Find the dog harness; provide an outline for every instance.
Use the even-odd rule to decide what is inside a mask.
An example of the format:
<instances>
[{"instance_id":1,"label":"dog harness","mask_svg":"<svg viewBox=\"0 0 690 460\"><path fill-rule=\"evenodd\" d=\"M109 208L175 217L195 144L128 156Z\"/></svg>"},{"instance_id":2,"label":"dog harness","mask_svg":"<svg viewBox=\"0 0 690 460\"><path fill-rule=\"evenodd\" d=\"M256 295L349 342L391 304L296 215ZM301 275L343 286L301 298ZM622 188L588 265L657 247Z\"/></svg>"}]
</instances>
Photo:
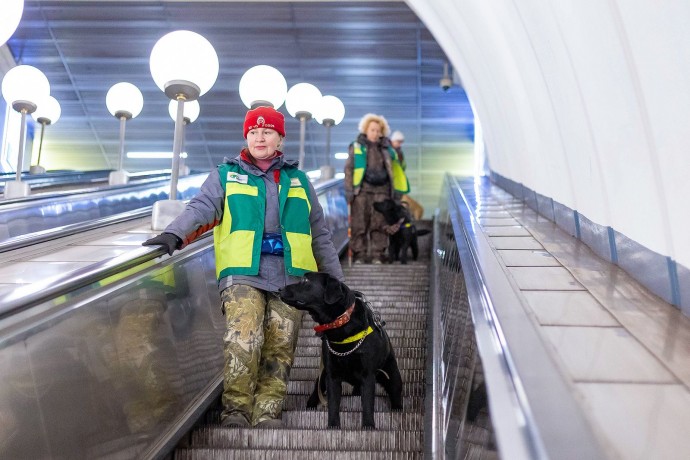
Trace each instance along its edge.
<instances>
[{"instance_id":1,"label":"dog harness","mask_svg":"<svg viewBox=\"0 0 690 460\"><path fill-rule=\"evenodd\" d=\"M372 333L373 333L373 327L369 326L364 330L360 332L359 333L349 337L342 341L333 341L330 343L337 344L345 344L354 342L359 340L363 340L366 336Z\"/></svg>"},{"instance_id":2,"label":"dog harness","mask_svg":"<svg viewBox=\"0 0 690 460\"><path fill-rule=\"evenodd\" d=\"M358 333L341 341L329 341L324 335L323 338L329 351L333 354L341 357L348 356L360 347L368 335L372 334L375 330L368 323L366 328ZM341 327L348 323L354 310L357 298L361 301L364 308L370 312L373 318L375 327L382 331L382 326L386 323L381 320L380 313L373 311L363 294L359 292L355 292L355 302L342 314L332 322L324 325L318 325L314 327L315 332L319 334L327 330ZM353 348L346 352L339 352L332 349L331 344L342 345L357 342ZM369 318L366 314L364 318Z\"/></svg>"}]
</instances>

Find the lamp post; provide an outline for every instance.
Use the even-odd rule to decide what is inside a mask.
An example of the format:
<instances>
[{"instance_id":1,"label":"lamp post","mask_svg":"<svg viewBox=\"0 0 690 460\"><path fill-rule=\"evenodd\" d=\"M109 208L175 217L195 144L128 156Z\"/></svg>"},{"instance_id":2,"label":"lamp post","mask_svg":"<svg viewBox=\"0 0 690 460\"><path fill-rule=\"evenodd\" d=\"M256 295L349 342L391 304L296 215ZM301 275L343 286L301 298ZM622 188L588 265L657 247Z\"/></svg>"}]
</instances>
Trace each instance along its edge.
<instances>
[{"instance_id":1,"label":"lamp post","mask_svg":"<svg viewBox=\"0 0 690 460\"><path fill-rule=\"evenodd\" d=\"M187 156L184 149L186 128L187 125L193 123L198 117L200 113L200 107L198 101L195 100L184 104L183 115L183 121L182 144L180 150L179 175L182 176L188 175L190 171L188 167L184 163L185 159ZM177 102L171 99L168 109L170 117L175 121L177 112Z\"/></svg>"},{"instance_id":2,"label":"lamp post","mask_svg":"<svg viewBox=\"0 0 690 460\"><path fill-rule=\"evenodd\" d=\"M153 47L150 58L150 70L155 83L170 99L177 102L173 148L170 195L168 200L161 200L154 203L152 215L152 230L162 230L178 215L184 210L184 203L177 200L177 186L179 171L179 164L184 125L184 103L195 100L210 90L217 78L219 71L218 57L211 43L201 35L190 31L181 30L166 34Z\"/></svg>"},{"instance_id":3,"label":"lamp post","mask_svg":"<svg viewBox=\"0 0 690 460\"><path fill-rule=\"evenodd\" d=\"M21 182L21 175L23 167L26 130L26 115L34 112L37 108L37 102L47 99L50 93L50 85L46 76L37 68L27 65L20 65L9 70L5 75L2 82L2 95L8 105L21 114L21 123L16 176L16 180L6 182L5 187L4 198L11 198L27 196L30 192L29 184Z\"/></svg>"},{"instance_id":4,"label":"lamp post","mask_svg":"<svg viewBox=\"0 0 690 460\"><path fill-rule=\"evenodd\" d=\"M124 169L125 147L124 149L125 126L126 121L139 115L143 108L143 96L140 90L133 84L126 82L121 82L112 86L108 91L106 95L106 105L109 111L112 115L120 120L119 147L119 154L118 167L116 171L112 171L109 175L109 185L120 185L128 183L129 179L129 175Z\"/></svg>"},{"instance_id":5,"label":"lamp post","mask_svg":"<svg viewBox=\"0 0 690 460\"><path fill-rule=\"evenodd\" d=\"M334 169L331 165L331 161L330 146L331 142L330 131L331 127L340 123L344 119L345 109L343 103L339 98L331 95L324 95L321 100L318 111L315 115L316 120L326 127L326 164L321 167L321 179L331 179L334 175Z\"/></svg>"},{"instance_id":6,"label":"lamp post","mask_svg":"<svg viewBox=\"0 0 690 460\"><path fill-rule=\"evenodd\" d=\"M281 72L273 67L266 65L258 65L251 68L244 73L239 84L239 93L242 101L247 108L252 109L261 106L270 106L277 110L285 101L287 90L287 83Z\"/></svg>"},{"instance_id":7,"label":"lamp post","mask_svg":"<svg viewBox=\"0 0 690 460\"><path fill-rule=\"evenodd\" d=\"M40 165L45 126L56 123L60 117L61 113L61 107L57 100L51 96L47 96L49 97L39 103L36 111L32 113L33 119L41 125L41 130L37 161L36 165L30 166L30 174L42 174L46 172L45 168Z\"/></svg>"},{"instance_id":8,"label":"lamp post","mask_svg":"<svg viewBox=\"0 0 690 460\"><path fill-rule=\"evenodd\" d=\"M0 46L2 46L12 35L15 31L21 19L24 6L24 0L11 0L13 1L3 2L2 7L2 12L3 18L0 22Z\"/></svg>"},{"instance_id":9,"label":"lamp post","mask_svg":"<svg viewBox=\"0 0 690 460\"><path fill-rule=\"evenodd\" d=\"M290 115L300 120L300 141L299 160L298 165L300 170L304 170L305 140L306 123L318 109L322 97L320 91L315 86L308 83L298 83L288 90L286 98L286 107Z\"/></svg>"}]
</instances>

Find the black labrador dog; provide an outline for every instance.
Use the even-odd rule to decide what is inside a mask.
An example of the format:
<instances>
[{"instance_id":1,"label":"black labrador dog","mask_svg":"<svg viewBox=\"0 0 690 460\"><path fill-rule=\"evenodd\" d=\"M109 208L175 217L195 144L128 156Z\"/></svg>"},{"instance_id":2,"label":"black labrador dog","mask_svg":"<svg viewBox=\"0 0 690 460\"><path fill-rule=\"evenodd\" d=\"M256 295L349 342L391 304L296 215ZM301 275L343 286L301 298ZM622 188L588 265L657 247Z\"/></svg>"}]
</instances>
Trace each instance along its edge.
<instances>
[{"instance_id":1,"label":"black labrador dog","mask_svg":"<svg viewBox=\"0 0 690 460\"><path fill-rule=\"evenodd\" d=\"M390 226L399 226L398 230L389 236L389 263L399 259L402 264L407 264L407 253L408 248L412 248L412 256L415 261L418 257L418 236L422 236L431 232L428 230L417 230L415 225L412 222L411 216L407 207L391 199L387 199L373 204L375 210L383 214L386 223Z\"/></svg>"},{"instance_id":2,"label":"black labrador dog","mask_svg":"<svg viewBox=\"0 0 690 460\"><path fill-rule=\"evenodd\" d=\"M318 325L313 328L322 338L322 354L323 368L306 406L313 409L319 404L319 393L325 389L328 406L328 427L340 427L340 405L343 381L353 385L355 394L360 393L362 405L362 427L375 429L374 414L375 385L378 381L389 395L392 410L402 410L402 391L403 383L391 343L382 323L371 309L361 293L350 289L343 283L326 273L307 273L299 283L288 285L279 292L282 301L300 310L307 311Z\"/></svg>"}]
</instances>

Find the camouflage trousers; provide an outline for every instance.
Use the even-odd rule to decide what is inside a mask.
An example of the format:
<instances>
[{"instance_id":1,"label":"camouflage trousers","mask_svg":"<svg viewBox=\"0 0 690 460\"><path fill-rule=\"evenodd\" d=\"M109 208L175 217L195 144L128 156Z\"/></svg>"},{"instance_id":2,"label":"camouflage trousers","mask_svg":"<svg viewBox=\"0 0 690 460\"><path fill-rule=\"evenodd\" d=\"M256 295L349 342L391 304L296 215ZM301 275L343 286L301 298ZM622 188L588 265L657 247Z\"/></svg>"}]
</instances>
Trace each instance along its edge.
<instances>
[{"instance_id":1,"label":"camouflage trousers","mask_svg":"<svg viewBox=\"0 0 690 460\"><path fill-rule=\"evenodd\" d=\"M285 304L274 294L244 285L234 285L220 292L227 325L224 341L225 366L224 371L224 391L222 397L224 409L221 415L221 420L231 415L242 415L253 425L266 420L280 417L287 389L287 383L294 356L302 314L302 312Z\"/></svg>"},{"instance_id":2,"label":"camouflage trousers","mask_svg":"<svg viewBox=\"0 0 690 460\"><path fill-rule=\"evenodd\" d=\"M351 239L350 244L353 254L355 260L363 260L368 257L381 259L385 258L389 242L389 237L383 228L386 224L383 214L375 210L373 206L375 202L382 201L390 197L388 193L369 193L362 190L354 199L351 205Z\"/></svg>"}]
</instances>

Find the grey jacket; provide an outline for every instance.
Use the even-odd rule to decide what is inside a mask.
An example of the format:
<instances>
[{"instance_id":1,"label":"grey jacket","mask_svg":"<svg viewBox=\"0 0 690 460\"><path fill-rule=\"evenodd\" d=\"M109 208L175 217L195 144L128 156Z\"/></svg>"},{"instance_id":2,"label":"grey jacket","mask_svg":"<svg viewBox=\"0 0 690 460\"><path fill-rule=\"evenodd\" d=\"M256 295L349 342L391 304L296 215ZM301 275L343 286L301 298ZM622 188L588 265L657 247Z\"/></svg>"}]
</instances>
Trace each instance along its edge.
<instances>
[{"instance_id":1,"label":"grey jacket","mask_svg":"<svg viewBox=\"0 0 690 460\"><path fill-rule=\"evenodd\" d=\"M178 236L183 242L183 247L211 228L219 224L223 217L225 195L220 180L218 170L214 169L202 185L199 194L189 201L183 213L174 220L164 231ZM312 249L319 271L328 273L343 282L344 277L337 253L333 244L330 231L327 226L322 209L313 186L309 184L311 211L309 216L312 236ZM285 268L283 257L269 254L261 254L259 274L255 276L245 275L228 276L218 281L220 291L234 284L243 284L267 291L274 292L288 284L296 283L300 278L288 275ZM273 179L274 175L273 171L282 168L284 164L295 166L295 161L285 161L283 155L279 155L265 173L249 161L245 161L241 154L232 159L224 158L224 163L237 164L251 175L262 177L266 186L266 212L264 218L264 232L280 233L278 188Z\"/></svg>"}]
</instances>

